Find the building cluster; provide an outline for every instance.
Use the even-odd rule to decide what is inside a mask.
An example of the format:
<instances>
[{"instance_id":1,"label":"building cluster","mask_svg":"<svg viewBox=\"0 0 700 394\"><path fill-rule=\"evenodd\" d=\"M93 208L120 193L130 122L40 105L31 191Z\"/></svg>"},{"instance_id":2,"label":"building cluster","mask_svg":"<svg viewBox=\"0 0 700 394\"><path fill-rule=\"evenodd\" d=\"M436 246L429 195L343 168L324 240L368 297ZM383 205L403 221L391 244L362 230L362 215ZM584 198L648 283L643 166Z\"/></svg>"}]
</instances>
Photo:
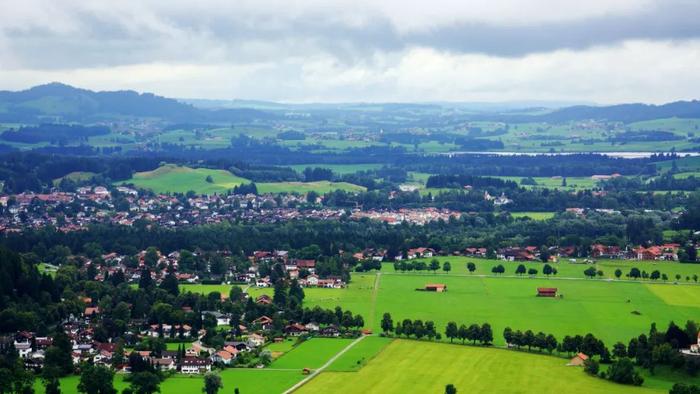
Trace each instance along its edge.
<instances>
[{"instance_id":1,"label":"building cluster","mask_svg":"<svg viewBox=\"0 0 700 394\"><path fill-rule=\"evenodd\" d=\"M616 246L597 244L592 244L586 255L591 258L598 259L654 260L667 261L677 261L679 252L681 245L674 243L668 243L661 245L655 245L647 247L641 246L634 246L623 248ZM529 261L540 260L542 256L542 252L539 247L531 246L524 247L511 247L501 248L496 251L496 258L509 261ZM564 247L555 247L547 248L548 258L551 261L557 261L558 258L573 258L581 255L575 246L566 246ZM487 253L486 248L466 248L465 255L476 257L485 257Z\"/></svg>"},{"instance_id":2,"label":"building cluster","mask_svg":"<svg viewBox=\"0 0 700 394\"><path fill-rule=\"evenodd\" d=\"M95 330L103 318L102 312L88 296L80 299L87 306L79 317L72 316L63 321L60 326L70 343L72 364L76 366L86 362L130 373L130 359L137 357L157 369L185 374L197 374L211 371L213 365L224 367L234 365L236 359L249 352L258 353L267 343L283 341L287 337L311 336L328 337L338 337L342 335L357 335L348 325L322 324L311 321L303 323L292 321L281 327L277 327L273 318L265 315L252 320L249 325L239 324L237 330L230 328L232 315L217 310L201 311L202 320L214 318L216 330L230 329L228 337L237 340L228 340L216 348L206 346L202 341L208 332L204 328L197 330L187 324L154 324L145 319L130 319L125 333L118 338L112 338L104 343L96 339ZM47 349L54 344L54 338L49 336L37 336L35 332L21 331L0 338L0 347L12 346L23 361L26 368L39 371L43 368ZM152 351L141 345L150 338L160 338L169 343L177 343L177 350ZM253 300L258 305L270 305L274 302L269 295L261 295ZM189 307L182 307L183 312L190 315L195 312ZM117 339L123 339L122 346L117 343Z\"/></svg>"},{"instance_id":3,"label":"building cluster","mask_svg":"<svg viewBox=\"0 0 700 394\"><path fill-rule=\"evenodd\" d=\"M386 223L395 225L407 222L412 224L423 225L430 222L442 220L448 222L451 218L460 219L461 213L447 209L429 208L423 208L421 209L401 209L389 211L375 210L370 210L366 211L358 210L353 211L350 217L358 220L364 218L381 221Z\"/></svg>"},{"instance_id":4,"label":"building cluster","mask_svg":"<svg viewBox=\"0 0 700 394\"><path fill-rule=\"evenodd\" d=\"M168 228L236 221L251 223L275 223L303 219L326 220L337 220L349 214L350 218L358 220L364 218L395 224L406 222L421 225L433 221L461 217L459 212L435 208L403 209L392 211L365 211L358 209L349 212L343 209L308 207L305 196L295 195L275 195L271 194L174 196L161 194L145 194L127 186L118 186L111 189L102 186L77 188L75 192L27 193L0 196L0 232L19 232L27 228L37 228L53 226L64 232L86 229L92 223L108 223L130 226L142 220Z\"/></svg>"},{"instance_id":5,"label":"building cluster","mask_svg":"<svg viewBox=\"0 0 700 394\"><path fill-rule=\"evenodd\" d=\"M247 280L259 287L270 287L274 285L269 276L260 277L257 267L262 263L278 263L284 267L286 273L290 279L297 279L301 287L340 288L346 287L346 283L340 277L330 276L322 278L316 272L316 259L304 259L290 258L288 251L256 251L248 258L252 263L249 269Z\"/></svg>"},{"instance_id":6,"label":"building cluster","mask_svg":"<svg viewBox=\"0 0 700 394\"><path fill-rule=\"evenodd\" d=\"M278 263L282 266L290 279L297 279L301 287L340 288L346 287L346 282L339 277L333 276L320 276L316 271L317 260L313 259L305 259L289 258L289 251L254 251L247 259L251 262L247 267L229 264L225 273L216 276L204 268L209 264L204 260L201 271L183 270L180 263L181 252L177 250L166 255L155 249L155 260L149 264L146 260L148 251L142 250L132 259L125 255L121 255L115 252L103 254L100 259L93 260L81 255L71 257L78 260L83 270L91 270L94 274L94 280L103 281L115 275L123 275L125 281L131 283L139 283L144 272L144 268L149 267L151 278L156 285L160 284L170 272L174 273L179 283L186 284L202 283L203 279L229 283L246 283L253 286L262 287L272 287L274 284L268 275L262 276L260 272L260 264L265 263ZM229 251L215 251L217 255L225 258L231 256ZM199 252L192 252L195 259L200 258ZM221 297L228 297L225 293Z\"/></svg>"}]
</instances>

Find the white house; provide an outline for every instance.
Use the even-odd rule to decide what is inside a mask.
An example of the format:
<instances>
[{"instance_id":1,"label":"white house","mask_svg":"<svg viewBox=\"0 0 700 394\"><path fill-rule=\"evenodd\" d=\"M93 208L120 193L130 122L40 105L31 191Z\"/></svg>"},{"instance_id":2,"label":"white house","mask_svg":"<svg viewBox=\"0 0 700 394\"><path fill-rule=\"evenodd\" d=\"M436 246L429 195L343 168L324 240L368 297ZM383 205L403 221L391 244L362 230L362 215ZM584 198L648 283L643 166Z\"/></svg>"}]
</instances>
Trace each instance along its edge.
<instances>
[{"instance_id":1,"label":"white house","mask_svg":"<svg viewBox=\"0 0 700 394\"><path fill-rule=\"evenodd\" d=\"M204 359L192 357L187 357L182 360L181 369L181 373L186 374L194 374L207 372L211 371L211 361L208 359Z\"/></svg>"}]
</instances>

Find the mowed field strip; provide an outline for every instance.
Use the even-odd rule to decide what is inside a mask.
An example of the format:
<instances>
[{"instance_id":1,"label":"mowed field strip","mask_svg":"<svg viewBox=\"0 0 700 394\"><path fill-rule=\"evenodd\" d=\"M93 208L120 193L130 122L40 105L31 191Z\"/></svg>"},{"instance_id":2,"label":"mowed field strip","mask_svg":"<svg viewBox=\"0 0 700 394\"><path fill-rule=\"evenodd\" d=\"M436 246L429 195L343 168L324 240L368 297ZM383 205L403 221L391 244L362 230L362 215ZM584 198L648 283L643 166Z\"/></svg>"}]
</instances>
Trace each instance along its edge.
<instances>
[{"instance_id":1,"label":"mowed field strip","mask_svg":"<svg viewBox=\"0 0 700 394\"><path fill-rule=\"evenodd\" d=\"M353 394L366 393L398 394L409 393L442 393L446 384L454 384L459 392L470 393L597 393L604 394L627 393L664 393L668 390L643 387L624 386L586 375L580 368L565 366L567 360L561 358L507 350L405 340L398 339L389 344L365 366L357 372L323 372L295 392L300 394L343 393Z\"/></svg>"}]
</instances>

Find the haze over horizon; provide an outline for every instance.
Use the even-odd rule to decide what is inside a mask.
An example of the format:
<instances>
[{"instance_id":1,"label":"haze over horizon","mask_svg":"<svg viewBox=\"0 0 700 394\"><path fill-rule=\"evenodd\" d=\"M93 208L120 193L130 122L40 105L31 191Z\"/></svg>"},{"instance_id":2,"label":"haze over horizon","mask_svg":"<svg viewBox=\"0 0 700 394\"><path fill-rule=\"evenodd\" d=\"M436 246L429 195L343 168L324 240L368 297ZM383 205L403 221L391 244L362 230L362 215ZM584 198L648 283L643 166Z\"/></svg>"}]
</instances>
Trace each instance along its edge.
<instances>
[{"instance_id":1,"label":"haze over horizon","mask_svg":"<svg viewBox=\"0 0 700 394\"><path fill-rule=\"evenodd\" d=\"M91 90L133 90L171 97L197 99L240 99L285 102L487 102L539 101L611 104L627 102L661 103L698 98L700 53L700 3L687 0L635 0L574 2L545 0L529 1L510 0L461 2L445 0L411 5L396 1L301 1L290 4L276 0L228 2L213 0L192 4L183 1L121 2L96 2L29 0L19 5L0 0L0 90L21 90L53 80Z\"/></svg>"}]
</instances>

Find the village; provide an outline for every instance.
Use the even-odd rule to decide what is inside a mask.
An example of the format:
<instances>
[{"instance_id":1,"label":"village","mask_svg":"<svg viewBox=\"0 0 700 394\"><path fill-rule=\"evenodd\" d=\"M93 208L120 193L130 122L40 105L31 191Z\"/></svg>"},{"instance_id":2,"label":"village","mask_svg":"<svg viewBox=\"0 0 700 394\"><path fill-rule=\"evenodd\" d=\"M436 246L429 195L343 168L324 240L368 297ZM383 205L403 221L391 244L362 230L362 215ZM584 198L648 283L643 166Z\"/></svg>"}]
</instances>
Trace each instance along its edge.
<instances>
[{"instance_id":1,"label":"village","mask_svg":"<svg viewBox=\"0 0 700 394\"><path fill-rule=\"evenodd\" d=\"M227 293L211 292L198 301L187 293L175 301L181 305L178 310L171 310L167 317L126 318L121 335L113 336L105 333L105 324L114 324L121 314L117 310L103 311L103 301L86 294L80 295L77 301L81 308L80 314L72 314L59 325L70 345L72 362L75 367L87 362L127 373L144 363L159 371L186 374L200 374L208 372L213 368L242 367L263 368L272 361L271 353L264 351L265 344L289 341L299 342L311 337L355 337L359 335L364 324L363 319L338 309L324 311L317 307L312 310L305 310L298 320L283 320L282 313L288 307L276 299L279 285L284 282L300 288L344 288L347 284L338 277L319 277L315 272L316 260L289 258L288 251L255 251L248 259L248 269L240 273L229 271L223 277L238 285L231 288L275 287L275 296L264 294L253 296L244 291ZM96 282L124 283L133 288L146 289L166 289L164 283L170 275L174 276L178 287L202 283L197 273L178 273L178 263L182 257L178 251L164 256L158 250L143 250L135 256L139 264L135 267L125 266L126 256L110 252L93 261L83 256L74 258L80 261L82 273L91 276ZM57 345L53 337L24 330L0 339L0 347L12 346L28 370L39 371L43 369L47 348ZM257 268L269 264L279 265L284 271L283 280L273 283L269 276L261 277ZM124 304L126 316L132 315L135 305ZM145 282L143 275L149 275Z\"/></svg>"},{"instance_id":2,"label":"village","mask_svg":"<svg viewBox=\"0 0 700 394\"><path fill-rule=\"evenodd\" d=\"M247 223L276 223L294 220L339 220L345 217L355 220L367 218L393 224L405 223L423 225L429 222L460 217L460 213L446 209L426 208L402 209L390 211L364 210L357 208L350 210L323 207L317 203L308 204L306 196L296 194L194 195L180 196L146 193L124 186L117 186L110 189L104 186L86 187L78 187L75 192L53 191L44 195L30 192L0 196L0 232L20 232L28 228L41 228L51 225L64 232L84 230L91 224L102 223L131 226L141 221L167 228L174 228L232 221Z\"/></svg>"}]
</instances>

